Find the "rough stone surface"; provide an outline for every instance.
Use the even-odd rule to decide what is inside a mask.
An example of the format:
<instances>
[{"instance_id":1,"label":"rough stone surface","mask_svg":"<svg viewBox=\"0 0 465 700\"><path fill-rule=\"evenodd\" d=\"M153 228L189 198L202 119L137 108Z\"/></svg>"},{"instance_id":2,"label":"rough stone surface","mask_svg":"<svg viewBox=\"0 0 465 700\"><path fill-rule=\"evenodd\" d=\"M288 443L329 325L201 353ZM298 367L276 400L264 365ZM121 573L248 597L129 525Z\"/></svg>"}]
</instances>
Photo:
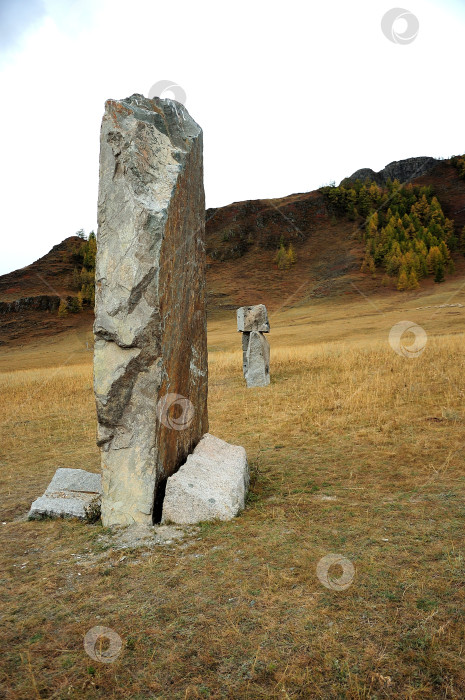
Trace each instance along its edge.
<instances>
[{"instance_id":1,"label":"rough stone surface","mask_svg":"<svg viewBox=\"0 0 465 700\"><path fill-rule=\"evenodd\" d=\"M100 515L100 505L102 488L101 483L101 476L81 469L59 468L52 479L44 494L33 502L28 515L29 519L40 519L48 517L55 518L76 518L87 521L95 521Z\"/></svg>"},{"instance_id":2,"label":"rough stone surface","mask_svg":"<svg viewBox=\"0 0 465 700\"><path fill-rule=\"evenodd\" d=\"M249 343L249 333L243 333L242 338L242 342L243 364L243 372L245 378L247 371L247 351Z\"/></svg>"},{"instance_id":3,"label":"rough stone surface","mask_svg":"<svg viewBox=\"0 0 465 700\"><path fill-rule=\"evenodd\" d=\"M98 421L98 443L101 448L103 481L102 520L104 525L142 523L150 524L157 519L157 500L167 477L177 469L208 429L207 410L207 365L205 287L204 202L201 130L182 105L174 101L134 95L121 101L107 100L101 131L96 278L94 381ZM183 425L179 424L180 403L167 401L165 415L157 413L157 403L168 394L192 402L193 410Z\"/></svg>"},{"instance_id":4,"label":"rough stone surface","mask_svg":"<svg viewBox=\"0 0 465 700\"><path fill-rule=\"evenodd\" d=\"M270 381L270 351L269 344L265 336L261 333L257 331L253 331L243 336L243 352L244 350L244 338L247 338L244 361L245 367L244 375L246 380L247 387L261 387L269 385Z\"/></svg>"},{"instance_id":5,"label":"rough stone surface","mask_svg":"<svg viewBox=\"0 0 465 700\"><path fill-rule=\"evenodd\" d=\"M246 332L257 331L267 333L270 331L270 326L265 305L260 304L258 305L240 307L237 311L237 328L238 332Z\"/></svg>"},{"instance_id":6,"label":"rough stone surface","mask_svg":"<svg viewBox=\"0 0 465 700\"><path fill-rule=\"evenodd\" d=\"M46 490L44 495L49 495L64 491L97 494L101 494L102 490L101 480L101 474L92 473L81 469L63 468L56 469L56 471L49 485Z\"/></svg>"},{"instance_id":7,"label":"rough stone surface","mask_svg":"<svg viewBox=\"0 0 465 700\"><path fill-rule=\"evenodd\" d=\"M192 524L204 521L233 519L244 506L249 484L249 472L246 453L243 447L232 445L207 433L176 474L170 477L167 482L163 508L162 523Z\"/></svg>"}]
</instances>

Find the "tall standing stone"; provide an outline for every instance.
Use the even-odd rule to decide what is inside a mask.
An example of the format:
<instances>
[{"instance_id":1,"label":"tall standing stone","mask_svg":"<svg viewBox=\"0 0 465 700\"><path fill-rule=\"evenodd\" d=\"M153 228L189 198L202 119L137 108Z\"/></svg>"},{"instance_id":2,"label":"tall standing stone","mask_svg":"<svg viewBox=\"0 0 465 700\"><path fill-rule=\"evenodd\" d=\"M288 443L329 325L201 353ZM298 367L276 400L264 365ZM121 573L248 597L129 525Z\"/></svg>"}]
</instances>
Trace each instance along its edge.
<instances>
[{"instance_id":1,"label":"tall standing stone","mask_svg":"<svg viewBox=\"0 0 465 700\"><path fill-rule=\"evenodd\" d=\"M161 502L167 477L176 471L208 430L204 228L205 214L203 179L202 131L181 104L172 100L148 99L136 94L126 100L107 100L101 129L96 278L94 381L98 421L98 444L101 448L102 468L102 520L104 525L155 522L161 515Z\"/></svg>"}]
</instances>

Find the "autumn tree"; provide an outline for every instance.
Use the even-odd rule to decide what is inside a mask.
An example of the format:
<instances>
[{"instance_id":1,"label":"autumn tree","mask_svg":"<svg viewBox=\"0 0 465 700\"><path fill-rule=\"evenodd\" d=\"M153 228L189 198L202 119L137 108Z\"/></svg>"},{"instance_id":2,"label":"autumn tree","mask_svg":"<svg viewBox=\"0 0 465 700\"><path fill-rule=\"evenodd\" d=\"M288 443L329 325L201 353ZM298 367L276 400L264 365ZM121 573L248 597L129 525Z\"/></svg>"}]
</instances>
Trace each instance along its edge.
<instances>
[{"instance_id":1,"label":"autumn tree","mask_svg":"<svg viewBox=\"0 0 465 700\"><path fill-rule=\"evenodd\" d=\"M441 283L444 281L445 277L445 269L443 261L442 260L437 263L435 271L434 282L437 283Z\"/></svg>"},{"instance_id":2,"label":"autumn tree","mask_svg":"<svg viewBox=\"0 0 465 700\"><path fill-rule=\"evenodd\" d=\"M397 285L397 289L400 291L404 291L408 289L409 287L408 275L406 269L403 267L400 272Z\"/></svg>"},{"instance_id":3,"label":"autumn tree","mask_svg":"<svg viewBox=\"0 0 465 700\"><path fill-rule=\"evenodd\" d=\"M408 277L408 289L411 290L415 290L419 288L420 287L415 269L411 269L409 274Z\"/></svg>"},{"instance_id":4,"label":"autumn tree","mask_svg":"<svg viewBox=\"0 0 465 700\"><path fill-rule=\"evenodd\" d=\"M402 289L405 284L405 274L410 288L416 288L419 280L430 275L440 278L444 273L453 274L454 266L451 253L458 249L465 255L465 227L461 235L456 235L454 222L445 216L440 203L429 186L401 185L399 181L388 180L385 188L380 188L374 183L363 183L358 180L345 186L321 188L322 193L327 197L330 209L339 214L344 214L351 220L360 222L361 239L366 243L365 255L362 264L362 272L373 272L373 268L381 268L391 277L397 278L397 283Z\"/></svg>"}]
</instances>

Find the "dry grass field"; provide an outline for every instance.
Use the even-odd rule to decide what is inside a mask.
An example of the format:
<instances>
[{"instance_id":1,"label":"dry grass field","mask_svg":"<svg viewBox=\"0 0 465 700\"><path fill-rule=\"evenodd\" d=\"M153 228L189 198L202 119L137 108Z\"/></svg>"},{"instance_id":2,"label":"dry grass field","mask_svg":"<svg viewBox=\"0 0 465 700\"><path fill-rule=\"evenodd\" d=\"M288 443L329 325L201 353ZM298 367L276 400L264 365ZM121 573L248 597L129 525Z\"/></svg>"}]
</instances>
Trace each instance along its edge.
<instances>
[{"instance_id":1,"label":"dry grass field","mask_svg":"<svg viewBox=\"0 0 465 700\"><path fill-rule=\"evenodd\" d=\"M32 500L41 494L58 466L98 469L90 353L83 338L75 332L31 346L3 351L0 357L1 409L1 552L0 557L2 640L0 696L10 700L83 698L180 699L412 698L465 698L464 409L465 374L464 335L465 308L435 305L465 303L465 294L457 280L427 293L317 302L312 306L278 309L271 315L272 385L263 389L246 389L241 374L240 337L234 331L234 316L213 318L209 325L210 374L209 407L211 433L247 448L253 483L246 510L232 522L204 524L183 540L150 549L115 549L101 524L88 525L67 521L27 522L24 517ZM387 341L390 327L406 319L422 325L428 340L421 355L411 359L395 353ZM97 624L109 627L122 638L122 650L112 664L90 659L82 646L85 633ZM345 557L346 586L337 586L343 568L334 564L326 581L317 575L317 564L330 553Z\"/></svg>"}]
</instances>

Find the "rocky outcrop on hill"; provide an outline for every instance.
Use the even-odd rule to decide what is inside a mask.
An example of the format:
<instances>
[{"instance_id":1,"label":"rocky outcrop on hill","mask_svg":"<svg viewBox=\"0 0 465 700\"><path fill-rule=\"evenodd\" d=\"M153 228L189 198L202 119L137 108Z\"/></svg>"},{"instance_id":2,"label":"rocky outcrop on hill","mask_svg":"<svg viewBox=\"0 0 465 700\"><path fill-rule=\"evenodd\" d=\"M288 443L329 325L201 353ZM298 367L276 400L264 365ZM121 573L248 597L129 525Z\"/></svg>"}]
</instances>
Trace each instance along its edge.
<instances>
[{"instance_id":1,"label":"rocky outcrop on hill","mask_svg":"<svg viewBox=\"0 0 465 700\"><path fill-rule=\"evenodd\" d=\"M340 184L344 186L357 180L364 182L369 181L373 181L380 186L384 186L390 178L392 180L396 179L402 183L406 183L431 171L439 161L432 157L414 157L398 161L394 161L385 166L381 171L376 172L369 168L359 169L349 177L342 180Z\"/></svg>"},{"instance_id":2,"label":"rocky outcrop on hill","mask_svg":"<svg viewBox=\"0 0 465 700\"><path fill-rule=\"evenodd\" d=\"M290 195L279 199L255 200L234 203L223 207L206 209L206 228L207 254L211 260L222 262L241 258L256 245L266 251L276 251L282 239L298 243L303 242L312 236L322 223L327 220L328 213L324 197L317 191L307 193Z\"/></svg>"},{"instance_id":3,"label":"rocky outcrop on hill","mask_svg":"<svg viewBox=\"0 0 465 700\"><path fill-rule=\"evenodd\" d=\"M0 314L16 313L28 310L41 311L57 311L60 301L60 297L52 295L39 295L37 296L23 297L10 302L0 302Z\"/></svg>"}]
</instances>

